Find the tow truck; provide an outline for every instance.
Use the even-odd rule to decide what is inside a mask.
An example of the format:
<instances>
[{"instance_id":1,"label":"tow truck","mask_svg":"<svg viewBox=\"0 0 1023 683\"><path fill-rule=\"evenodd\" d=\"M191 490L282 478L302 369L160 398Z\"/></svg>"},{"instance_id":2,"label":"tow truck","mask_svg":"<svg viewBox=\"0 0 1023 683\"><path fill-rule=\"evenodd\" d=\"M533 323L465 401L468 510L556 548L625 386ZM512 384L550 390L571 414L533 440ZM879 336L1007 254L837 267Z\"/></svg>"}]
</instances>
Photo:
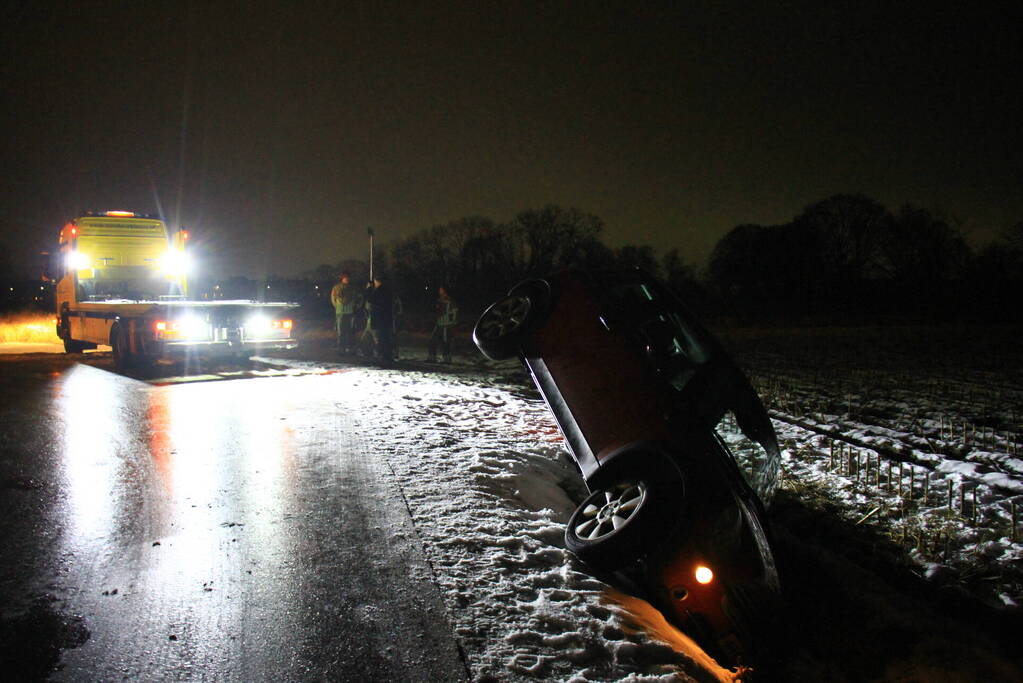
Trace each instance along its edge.
<instances>
[{"instance_id":1,"label":"tow truck","mask_svg":"<svg viewBox=\"0 0 1023 683\"><path fill-rule=\"evenodd\" d=\"M52 265L56 282L56 333L63 341L65 352L75 353L109 344L118 368L154 362L158 358L183 354L224 355L245 358L263 349L288 349L297 346L293 316L297 303L272 303L243 300L190 300L187 275L189 268L188 231L180 228L172 233L158 216L119 211L85 212L68 222L60 231L57 257Z\"/></svg>"}]
</instances>

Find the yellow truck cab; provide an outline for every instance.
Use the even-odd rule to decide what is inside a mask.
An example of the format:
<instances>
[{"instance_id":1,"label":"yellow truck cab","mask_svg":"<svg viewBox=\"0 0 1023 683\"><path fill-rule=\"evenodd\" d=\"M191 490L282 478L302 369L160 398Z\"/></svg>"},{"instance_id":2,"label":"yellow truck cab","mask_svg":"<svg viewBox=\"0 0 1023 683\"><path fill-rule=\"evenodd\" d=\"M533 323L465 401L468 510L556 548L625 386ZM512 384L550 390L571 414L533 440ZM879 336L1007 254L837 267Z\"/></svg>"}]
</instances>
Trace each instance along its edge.
<instances>
[{"instance_id":1,"label":"yellow truck cab","mask_svg":"<svg viewBox=\"0 0 1023 683\"><path fill-rule=\"evenodd\" d=\"M149 360L175 352L225 353L240 356L265 348L293 348L296 344L291 313L297 304L244 301L195 301L188 299L188 231L179 230L170 235L165 224L156 217L123 211L82 214L66 224L60 232L56 274L57 333L64 342L65 352L74 353L101 345L110 345L118 366Z\"/></svg>"}]
</instances>

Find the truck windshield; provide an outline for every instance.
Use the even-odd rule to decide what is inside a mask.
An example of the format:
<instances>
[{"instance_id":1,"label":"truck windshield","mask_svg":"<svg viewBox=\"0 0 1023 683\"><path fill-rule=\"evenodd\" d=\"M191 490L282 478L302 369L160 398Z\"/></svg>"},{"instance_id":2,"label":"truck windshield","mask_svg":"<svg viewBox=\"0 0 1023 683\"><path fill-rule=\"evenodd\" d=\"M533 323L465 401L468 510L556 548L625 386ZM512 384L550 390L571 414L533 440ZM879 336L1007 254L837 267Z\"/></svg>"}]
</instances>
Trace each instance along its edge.
<instances>
[{"instance_id":1,"label":"truck windshield","mask_svg":"<svg viewBox=\"0 0 1023 683\"><path fill-rule=\"evenodd\" d=\"M137 300L157 300L169 298L179 298L183 295L177 283L168 281L161 277L157 277L147 274L148 276L128 278L107 277L79 278L78 283L78 301L97 301L114 299Z\"/></svg>"}]
</instances>

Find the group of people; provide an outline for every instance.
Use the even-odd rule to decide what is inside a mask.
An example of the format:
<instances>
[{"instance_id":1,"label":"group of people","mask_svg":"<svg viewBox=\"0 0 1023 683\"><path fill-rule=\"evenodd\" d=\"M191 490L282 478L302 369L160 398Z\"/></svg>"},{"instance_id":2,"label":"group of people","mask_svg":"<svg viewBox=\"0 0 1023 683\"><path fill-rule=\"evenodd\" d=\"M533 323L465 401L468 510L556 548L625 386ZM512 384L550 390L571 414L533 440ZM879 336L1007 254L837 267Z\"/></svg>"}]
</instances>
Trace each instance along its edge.
<instances>
[{"instance_id":1,"label":"group of people","mask_svg":"<svg viewBox=\"0 0 1023 683\"><path fill-rule=\"evenodd\" d=\"M403 309L400 298L394 294L382 275L375 275L362 291L352 284L349 273L343 271L331 291L330 299L335 311L336 348L341 354L352 355L358 352L373 356L384 364L389 364L398 358L398 333L401 327ZM452 327L457 323L458 309L444 286L437 289L438 298L435 303L436 318L428 346L428 360L437 362L439 352L444 362L451 362ZM365 326L356 340L356 320L365 312Z\"/></svg>"}]
</instances>

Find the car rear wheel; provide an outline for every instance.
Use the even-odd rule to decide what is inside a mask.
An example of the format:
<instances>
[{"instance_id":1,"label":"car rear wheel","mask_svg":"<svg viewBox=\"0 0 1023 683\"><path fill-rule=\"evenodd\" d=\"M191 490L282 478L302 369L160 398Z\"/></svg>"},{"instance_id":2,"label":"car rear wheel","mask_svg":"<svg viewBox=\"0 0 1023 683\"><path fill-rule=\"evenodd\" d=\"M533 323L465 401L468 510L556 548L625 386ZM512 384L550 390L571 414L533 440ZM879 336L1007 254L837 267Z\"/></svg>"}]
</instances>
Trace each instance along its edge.
<instances>
[{"instance_id":1,"label":"car rear wheel","mask_svg":"<svg viewBox=\"0 0 1023 683\"><path fill-rule=\"evenodd\" d=\"M525 337L541 321L549 292L547 285L541 281L527 281L513 288L509 295L492 304L482 315L476 324L473 333L473 340L482 353L492 360L501 360L515 356Z\"/></svg>"},{"instance_id":2,"label":"car rear wheel","mask_svg":"<svg viewBox=\"0 0 1023 683\"><path fill-rule=\"evenodd\" d=\"M569 520L565 533L566 547L583 561L599 569L613 571L637 559L665 538L675 526L676 519L666 503L668 496L667 486L648 476L622 478L615 483L597 488L581 503Z\"/></svg>"}]
</instances>

